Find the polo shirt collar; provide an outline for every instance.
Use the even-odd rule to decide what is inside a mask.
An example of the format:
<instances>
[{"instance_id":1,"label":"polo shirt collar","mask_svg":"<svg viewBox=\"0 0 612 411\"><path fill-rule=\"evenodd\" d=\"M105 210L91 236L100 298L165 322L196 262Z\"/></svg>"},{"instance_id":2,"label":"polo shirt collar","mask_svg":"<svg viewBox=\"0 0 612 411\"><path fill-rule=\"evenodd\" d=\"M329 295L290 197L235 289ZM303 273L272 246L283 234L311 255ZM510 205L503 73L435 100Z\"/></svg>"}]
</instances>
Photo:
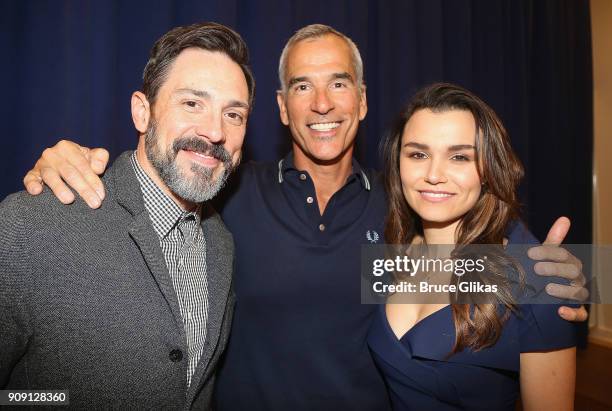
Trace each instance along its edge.
<instances>
[{"instance_id":1,"label":"polo shirt collar","mask_svg":"<svg viewBox=\"0 0 612 411\"><path fill-rule=\"evenodd\" d=\"M303 171L297 169L294 164L293 151L290 151L283 159L279 160L278 165L278 183L283 183L286 173L291 170L296 171ZM352 159L352 173L347 177L347 181L353 176L359 180L364 188L369 192L371 188L371 185L366 173L354 157Z\"/></svg>"},{"instance_id":2,"label":"polo shirt collar","mask_svg":"<svg viewBox=\"0 0 612 411\"><path fill-rule=\"evenodd\" d=\"M197 226L202 222L200 217L202 205L200 203L195 210L190 212L184 210L158 186L154 182L146 173L139 163L135 151L131 157L132 164L142 191L145 208L148 212L154 229L160 239L164 239L177 224L181 221L192 216L196 219Z\"/></svg>"}]
</instances>

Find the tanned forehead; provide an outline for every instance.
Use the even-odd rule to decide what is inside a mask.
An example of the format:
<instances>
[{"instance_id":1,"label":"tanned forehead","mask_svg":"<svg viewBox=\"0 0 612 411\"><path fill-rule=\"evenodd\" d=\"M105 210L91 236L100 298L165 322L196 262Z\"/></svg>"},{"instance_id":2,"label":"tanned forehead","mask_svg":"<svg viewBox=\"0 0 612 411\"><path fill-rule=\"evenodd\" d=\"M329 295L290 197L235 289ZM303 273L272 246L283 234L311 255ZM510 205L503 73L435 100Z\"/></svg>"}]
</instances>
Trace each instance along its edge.
<instances>
[{"instance_id":1,"label":"tanned forehead","mask_svg":"<svg viewBox=\"0 0 612 411\"><path fill-rule=\"evenodd\" d=\"M301 40L292 45L287 57L286 67L289 69L295 61L295 56L296 48L298 48L302 45L311 43L327 39L335 38L340 40L342 44L342 49L341 51L346 53L347 61L346 61L351 69L353 68L352 63L352 57L349 45L348 44L345 39L334 34L326 34L318 37ZM328 47L320 49L315 49L312 54L317 56L322 49L328 51L331 50L338 50L335 44L334 47ZM311 53L307 53L306 56L302 55L300 59L306 59L308 62L308 57Z\"/></svg>"}]
</instances>

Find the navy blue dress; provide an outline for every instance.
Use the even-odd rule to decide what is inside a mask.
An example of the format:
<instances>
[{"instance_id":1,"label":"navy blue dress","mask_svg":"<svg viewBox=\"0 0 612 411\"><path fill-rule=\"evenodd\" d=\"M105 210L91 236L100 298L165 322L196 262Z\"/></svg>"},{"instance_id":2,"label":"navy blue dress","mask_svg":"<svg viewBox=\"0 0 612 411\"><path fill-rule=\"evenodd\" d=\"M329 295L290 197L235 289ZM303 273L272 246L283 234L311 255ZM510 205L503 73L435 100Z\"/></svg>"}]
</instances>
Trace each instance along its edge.
<instances>
[{"instance_id":1,"label":"navy blue dress","mask_svg":"<svg viewBox=\"0 0 612 411\"><path fill-rule=\"evenodd\" d=\"M560 318L557 313L558 305L545 304L531 305L519 305L519 313L511 315L504 325L501 336L494 346L475 352L468 349L450 356L455 339L455 333L451 307L447 306L418 322L398 340L388 322L384 305L380 306L369 333L368 341L374 360L385 379L393 409L400 410L513 410L520 393L519 381L520 353L525 352L566 348L576 345L575 325Z\"/></svg>"}]
</instances>

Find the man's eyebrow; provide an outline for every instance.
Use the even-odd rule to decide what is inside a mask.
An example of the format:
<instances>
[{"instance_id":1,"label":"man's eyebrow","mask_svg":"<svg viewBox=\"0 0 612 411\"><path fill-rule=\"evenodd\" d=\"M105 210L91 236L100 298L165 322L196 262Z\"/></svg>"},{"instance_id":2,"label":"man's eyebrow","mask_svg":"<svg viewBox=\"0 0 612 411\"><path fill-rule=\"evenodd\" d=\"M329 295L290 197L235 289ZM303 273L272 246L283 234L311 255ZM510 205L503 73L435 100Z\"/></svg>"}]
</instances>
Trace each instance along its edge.
<instances>
[{"instance_id":1,"label":"man's eyebrow","mask_svg":"<svg viewBox=\"0 0 612 411\"><path fill-rule=\"evenodd\" d=\"M288 87L290 87L298 83L308 81L308 77L304 76L299 76L301 77L293 77L289 79L288 83Z\"/></svg>"},{"instance_id":2,"label":"man's eyebrow","mask_svg":"<svg viewBox=\"0 0 612 411\"><path fill-rule=\"evenodd\" d=\"M194 89L190 88L181 88L176 90L177 93L186 94L192 94L198 97L209 99L210 95L207 91Z\"/></svg>"},{"instance_id":3,"label":"man's eyebrow","mask_svg":"<svg viewBox=\"0 0 612 411\"><path fill-rule=\"evenodd\" d=\"M188 88L181 88L176 90L177 93L184 94L191 94L204 99L210 99L210 95L207 91ZM243 108L249 110L250 108L249 104L246 102L238 100L232 100L227 103L227 107Z\"/></svg>"},{"instance_id":4,"label":"man's eyebrow","mask_svg":"<svg viewBox=\"0 0 612 411\"><path fill-rule=\"evenodd\" d=\"M333 79L344 79L352 81L354 81L354 80L351 74L347 72L343 72L339 73L333 73L332 76Z\"/></svg>"},{"instance_id":5,"label":"man's eyebrow","mask_svg":"<svg viewBox=\"0 0 612 411\"><path fill-rule=\"evenodd\" d=\"M243 101L237 100L231 100L227 105L227 107L242 108L249 110L250 108L249 104Z\"/></svg>"},{"instance_id":6,"label":"man's eyebrow","mask_svg":"<svg viewBox=\"0 0 612 411\"><path fill-rule=\"evenodd\" d=\"M352 81L354 81L354 80L351 74L347 72L337 72L339 73L334 73L331 75L331 79L344 79ZM303 82L309 81L309 77L305 76L300 76L298 77L294 77L290 78L287 84L288 88L298 83Z\"/></svg>"}]
</instances>

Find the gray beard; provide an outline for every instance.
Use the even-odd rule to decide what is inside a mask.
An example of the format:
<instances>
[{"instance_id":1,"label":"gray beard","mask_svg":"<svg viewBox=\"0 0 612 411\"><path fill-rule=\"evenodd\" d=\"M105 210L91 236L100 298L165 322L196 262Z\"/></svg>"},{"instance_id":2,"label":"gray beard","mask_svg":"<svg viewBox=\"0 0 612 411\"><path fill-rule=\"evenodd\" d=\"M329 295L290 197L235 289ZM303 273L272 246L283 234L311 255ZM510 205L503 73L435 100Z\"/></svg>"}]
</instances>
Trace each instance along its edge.
<instances>
[{"instance_id":1,"label":"gray beard","mask_svg":"<svg viewBox=\"0 0 612 411\"><path fill-rule=\"evenodd\" d=\"M229 175L234 168L230 154L221 146L214 146L197 137L183 137L175 140L172 146L165 151L161 150L158 145L158 137L156 131L156 122L151 119L151 123L145 135L145 151L148 159L162 180L173 193L184 200L195 203L201 203L212 199L221 189L225 184ZM204 152L211 151L206 155L212 155L224 163L222 172L215 180L213 176L214 170L195 163L191 165L192 176L185 175L177 164L176 159L179 149L188 146L198 152Z\"/></svg>"}]
</instances>

